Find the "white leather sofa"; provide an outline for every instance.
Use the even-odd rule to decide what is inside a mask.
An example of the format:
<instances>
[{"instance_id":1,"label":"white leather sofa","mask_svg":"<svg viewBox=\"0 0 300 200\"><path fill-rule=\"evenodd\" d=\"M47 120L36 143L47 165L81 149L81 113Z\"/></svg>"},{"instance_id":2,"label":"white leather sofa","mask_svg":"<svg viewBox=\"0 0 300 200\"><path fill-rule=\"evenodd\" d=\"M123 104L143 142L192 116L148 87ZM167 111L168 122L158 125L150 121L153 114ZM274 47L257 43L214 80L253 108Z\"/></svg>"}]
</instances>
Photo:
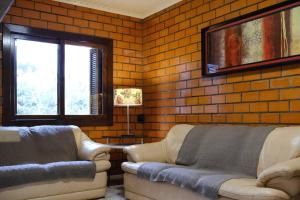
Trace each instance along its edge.
<instances>
[{"instance_id":1,"label":"white leather sofa","mask_svg":"<svg viewBox=\"0 0 300 200\"><path fill-rule=\"evenodd\" d=\"M46 200L75 200L92 199L97 198L104 197L106 193L107 179L107 171L111 166L109 160L110 156L109 153L110 149L108 146L93 142L81 130L81 129L75 126L71 126L74 134L78 151L78 155L79 159L84 160L90 160L95 161L96 167L96 174L94 180L86 179L73 179L49 181L31 183L23 185L4 188L0 190L0 200L19 200L23 199Z\"/></svg>"},{"instance_id":2,"label":"white leather sofa","mask_svg":"<svg viewBox=\"0 0 300 200\"><path fill-rule=\"evenodd\" d=\"M264 144L261 152L257 169L257 179L232 179L223 183L219 190L219 200L277 200L300 199L300 127L281 127L273 130L268 136ZM158 162L174 164L181 146L187 134L193 127L192 125L175 125L169 132L166 138L160 142L139 145L135 145L128 147L124 150L127 154L128 162L122 163L122 168L125 173L124 178L125 195L127 199L134 200L149 200L153 199L158 200L206 200L207 198L188 190L166 183L151 182L146 179L137 178L137 168L145 162Z\"/></svg>"}]
</instances>

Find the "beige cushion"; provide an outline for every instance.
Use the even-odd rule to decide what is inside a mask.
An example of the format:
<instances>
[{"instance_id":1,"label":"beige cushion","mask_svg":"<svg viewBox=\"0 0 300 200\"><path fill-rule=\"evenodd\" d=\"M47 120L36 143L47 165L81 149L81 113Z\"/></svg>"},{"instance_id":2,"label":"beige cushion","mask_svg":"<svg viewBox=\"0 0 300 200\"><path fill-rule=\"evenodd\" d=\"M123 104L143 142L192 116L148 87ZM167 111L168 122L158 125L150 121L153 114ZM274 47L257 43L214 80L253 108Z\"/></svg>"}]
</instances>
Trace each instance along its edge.
<instances>
[{"instance_id":1,"label":"beige cushion","mask_svg":"<svg viewBox=\"0 0 300 200\"><path fill-rule=\"evenodd\" d=\"M58 199L65 199L74 200L78 199L78 200L82 199L82 195L79 195L80 192L84 192L86 196L85 198L98 198L104 195L103 190L105 193L107 179L107 175L105 171L100 173L96 173L95 179L65 179L53 181L48 181L32 183L19 186L15 186L6 188L0 190L0 199L7 200L12 200L31 199L45 197L48 199L56 199L52 197L55 197ZM63 195L64 198L60 198L60 195ZM73 193L77 193L78 194L74 196ZM87 192L91 190L91 193Z\"/></svg>"},{"instance_id":2,"label":"beige cushion","mask_svg":"<svg viewBox=\"0 0 300 200\"><path fill-rule=\"evenodd\" d=\"M143 162L136 163L130 162L123 162L121 166L123 171L127 173L133 174L136 175L137 173L138 168L143 164L145 163Z\"/></svg>"},{"instance_id":3,"label":"beige cushion","mask_svg":"<svg viewBox=\"0 0 300 200\"><path fill-rule=\"evenodd\" d=\"M74 135L78 151L78 155L79 159L84 160L109 160L110 156L109 157L110 148L108 145L97 143L93 141L84 133L83 133L79 127L73 125L69 127L71 127Z\"/></svg>"},{"instance_id":4,"label":"beige cushion","mask_svg":"<svg viewBox=\"0 0 300 200\"><path fill-rule=\"evenodd\" d=\"M167 162L173 164L176 162L177 156L180 149L183 143L186 136L189 132L194 126L193 125L181 124L180 125L176 125L172 127L168 133L166 138L162 141L164 144L165 149L167 156Z\"/></svg>"},{"instance_id":5,"label":"beige cushion","mask_svg":"<svg viewBox=\"0 0 300 200\"><path fill-rule=\"evenodd\" d=\"M109 161L103 160L99 160L101 161L95 161L96 166L96 170L97 174L98 172L102 172L106 171L111 167L111 163Z\"/></svg>"},{"instance_id":6,"label":"beige cushion","mask_svg":"<svg viewBox=\"0 0 300 200\"><path fill-rule=\"evenodd\" d=\"M289 195L282 191L274 189L257 187L256 184L256 179L232 179L223 183L219 190L219 195L230 198L234 199L243 200L286 200L290 199Z\"/></svg>"},{"instance_id":7,"label":"beige cushion","mask_svg":"<svg viewBox=\"0 0 300 200\"><path fill-rule=\"evenodd\" d=\"M257 172L257 176L259 176L262 171L280 162L282 162L299 157L300 157L300 126L295 126L297 127L282 127L274 129L269 135L266 140L263 146L259 160L258 168Z\"/></svg>"},{"instance_id":8,"label":"beige cushion","mask_svg":"<svg viewBox=\"0 0 300 200\"><path fill-rule=\"evenodd\" d=\"M257 181L257 186L264 187L268 187L282 190L289 194L291 196L295 196L300 193L300 158L296 158L283 162L281 162L268 168L261 173L260 174Z\"/></svg>"},{"instance_id":9,"label":"beige cushion","mask_svg":"<svg viewBox=\"0 0 300 200\"><path fill-rule=\"evenodd\" d=\"M130 159L127 159L134 162L166 162L166 154L165 149L162 142L154 142L156 143L151 143L136 145L132 145L128 147L124 148L124 152L127 153L127 154Z\"/></svg>"}]
</instances>

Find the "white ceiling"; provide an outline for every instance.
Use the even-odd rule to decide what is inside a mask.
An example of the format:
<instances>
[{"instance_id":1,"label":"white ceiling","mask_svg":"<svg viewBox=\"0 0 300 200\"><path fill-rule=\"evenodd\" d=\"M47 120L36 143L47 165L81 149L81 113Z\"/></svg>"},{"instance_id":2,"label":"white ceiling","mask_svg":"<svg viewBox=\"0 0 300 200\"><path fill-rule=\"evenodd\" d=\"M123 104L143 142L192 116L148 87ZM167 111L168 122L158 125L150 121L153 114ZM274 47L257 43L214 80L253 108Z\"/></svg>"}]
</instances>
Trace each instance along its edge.
<instances>
[{"instance_id":1,"label":"white ceiling","mask_svg":"<svg viewBox=\"0 0 300 200\"><path fill-rule=\"evenodd\" d=\"M113 13L115 13L129 16L143 19L172 5L182 0L55 0L57 1L80 6L96 9Z\"/></svg>"}]
</instances>

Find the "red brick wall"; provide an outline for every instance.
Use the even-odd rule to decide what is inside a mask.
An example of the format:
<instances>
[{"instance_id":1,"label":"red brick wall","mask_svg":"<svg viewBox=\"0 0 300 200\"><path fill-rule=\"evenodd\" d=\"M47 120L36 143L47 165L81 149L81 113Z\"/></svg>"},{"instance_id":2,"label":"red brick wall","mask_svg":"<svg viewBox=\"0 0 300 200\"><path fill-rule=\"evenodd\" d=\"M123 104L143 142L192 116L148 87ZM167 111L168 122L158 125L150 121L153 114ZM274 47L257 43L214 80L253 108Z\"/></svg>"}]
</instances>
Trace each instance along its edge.
<instances>
[{"instance_id":1,"label":"red brick wall","mask_svg":"<svg viewBox=\"0 0 300 200\"><path fill-rule=\"evenodd\" d=\"M146 114L146 122L143 126L137 123L132 123L132 128L138 133L144 131L147 135L164 137L168 129L176 123L218 123L241 124L300 124L300 64L288 65L281 65L267 69L246 72L210 78L201 77L201 39L200 34L202 28L275 4L280 0L185 0L173 6L142 20L124 16L60 3L48 0L17 0L13 7L5 18L5 22L43 28L114 38L114 86L130 86L143 87L144 93L144 107L130 109L133 114L142 113ZM93 139L102 142L101 138L103 134L116 135L126 133L126 110L121 108L114 108L114 127L82 127ZM135 116L131 119L136 121Z\"/></svg>"},{"instance_id":2,"label":"red brick wall","mask_svg":"<svg viewBox=\"0 0 300 200\"><path fill-rule=\"evenodd\" d=\"M141 20L133 18L90 9L66 4L48 0L16 0L16 1L3 22L34 27L68 32L72 32L109 38L114 39L113 73L114 71L113 82L115 87L127 86L142 87L142 27ZM114 125L107 127L81 127L93 139L100 142L105 142L100 138L104 135L118 135L126 133L127 128L126 109L122 108L114 108ZM137 123L135 115L142 112L142 108L131 108L132 116L132 129L137 133L141 133L144 127ZM2 53L0 53L0 59L2 59Z\"/></svg>"},{"instance_id":3,"label":"red brick wall","mask_svg":"<svg viewBox=\"0 0 300 200\"><path fill-rule=\"evenodd\" d=\"M144 97L145 95L144 111L147 123L143 126L147 135L164 137L169 128L177 123L197 124L202 123L251 124L300 124L300 64L288 65L279 65L272 68L209 78L201 77L201 28L209 26L275 4L281 1L270 0L185 0L144 20L143 29Z\"/></svg>"}]
</instances>

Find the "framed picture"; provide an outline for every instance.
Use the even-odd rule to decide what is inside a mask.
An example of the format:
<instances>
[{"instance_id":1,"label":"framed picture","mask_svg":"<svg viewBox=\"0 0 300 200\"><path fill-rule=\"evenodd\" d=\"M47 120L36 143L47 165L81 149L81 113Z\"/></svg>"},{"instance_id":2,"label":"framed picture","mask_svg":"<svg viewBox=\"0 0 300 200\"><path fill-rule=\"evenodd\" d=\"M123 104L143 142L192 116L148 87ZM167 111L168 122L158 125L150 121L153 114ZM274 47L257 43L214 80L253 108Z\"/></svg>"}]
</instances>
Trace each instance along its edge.
<instances>
[{"instance_id":1,"label":"framed picture","mask_svg":"<svg viewBox=\"0 0 300 200\"><path fill-rule=\"evenodd\" d=\"M292 1L279 4L229 21L206 28L202 30L202 69L203 75L214 75L221 74L253 68L260 68L300 60L300 1Z\"/></svg>"}]
</instances>

